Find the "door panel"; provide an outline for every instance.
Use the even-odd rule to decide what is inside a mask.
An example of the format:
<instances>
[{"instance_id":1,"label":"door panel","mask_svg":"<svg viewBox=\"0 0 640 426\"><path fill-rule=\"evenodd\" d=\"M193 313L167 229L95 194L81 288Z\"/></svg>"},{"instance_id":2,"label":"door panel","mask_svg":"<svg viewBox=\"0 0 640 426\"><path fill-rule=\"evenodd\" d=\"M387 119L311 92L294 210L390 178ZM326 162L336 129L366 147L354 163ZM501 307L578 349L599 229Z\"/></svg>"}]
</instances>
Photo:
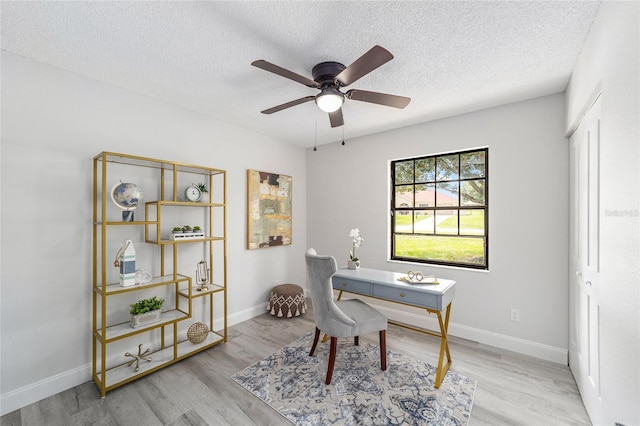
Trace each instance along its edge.
<instances>
[{"instance_id":1,"label":"door panel","mask_svg":"<svg viewBox=\"0 0 640 426\"><path fill-rule=\"evenodd\" d=\"M600 99L598 97L570 139L570 193L570 263L572 273L569 280L570 316L570 333L569 352L570 366L580 390L583 401L593 423L598 423L601 413L600 372L600 305L599 301L600 279L599 273L600 187L599 167L600 163Z\"/></svg>"}]
</instances>

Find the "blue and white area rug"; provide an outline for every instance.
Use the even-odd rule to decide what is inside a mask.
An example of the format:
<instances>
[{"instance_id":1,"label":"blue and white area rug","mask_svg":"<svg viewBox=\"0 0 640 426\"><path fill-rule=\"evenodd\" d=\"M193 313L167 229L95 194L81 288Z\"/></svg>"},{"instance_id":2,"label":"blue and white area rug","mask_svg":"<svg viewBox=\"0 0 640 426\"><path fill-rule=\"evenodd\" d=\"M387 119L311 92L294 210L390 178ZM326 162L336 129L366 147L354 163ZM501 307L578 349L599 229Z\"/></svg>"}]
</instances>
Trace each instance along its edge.
<instances>
[{"instance_id":1,"label":"blue and white area rug","mask_svg":"<svg viewBox=\"0 0 640 426\"><path fill-rule=\"evenodd\" d=\"M387 371L380 370L379 347L361 341L359 346L355 346L352 339L339 339L333 376L331 385L325 385L326 367L330 343L319 343L313 358L308 356L314 335L310 333L262 360L233 375L232 379L269 405L296 425L421 425L467 425L469 421L477 382L451 371L447 373L439 389L434 388L436 369L427 363L392 351L387 352Z\"/></svg>"}]
</instances>

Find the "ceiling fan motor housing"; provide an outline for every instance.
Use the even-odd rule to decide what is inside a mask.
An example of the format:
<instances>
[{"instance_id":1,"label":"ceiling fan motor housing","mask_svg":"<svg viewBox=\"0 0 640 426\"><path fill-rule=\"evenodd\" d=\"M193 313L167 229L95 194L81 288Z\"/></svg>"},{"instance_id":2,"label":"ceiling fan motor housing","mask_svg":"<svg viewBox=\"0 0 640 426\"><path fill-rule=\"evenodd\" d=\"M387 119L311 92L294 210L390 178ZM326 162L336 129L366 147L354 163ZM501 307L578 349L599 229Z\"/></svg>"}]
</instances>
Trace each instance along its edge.
<instances>
[{"instance_id":1,"label":"ceiling fan motor housing","mask_svg":"<svg viewBox=\"0 0 640 426\"><path fill-rule=\"evenodd\" d=\"M340 82L336 81L334 77L338 76L347 66L337 62L329 61L320 63L314 66L312 70L312 75L314 80L321 85L321 88L327 86L332 86L335 84L340 85Z\"/></svg>"}]
</instances>

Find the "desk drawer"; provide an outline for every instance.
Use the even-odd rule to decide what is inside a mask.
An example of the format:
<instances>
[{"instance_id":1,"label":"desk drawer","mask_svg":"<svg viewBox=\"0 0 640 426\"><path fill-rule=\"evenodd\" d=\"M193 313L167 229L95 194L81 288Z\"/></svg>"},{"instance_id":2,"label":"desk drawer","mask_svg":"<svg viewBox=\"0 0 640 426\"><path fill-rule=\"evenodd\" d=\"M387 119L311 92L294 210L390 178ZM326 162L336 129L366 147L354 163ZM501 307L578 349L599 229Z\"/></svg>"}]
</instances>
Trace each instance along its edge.
<instances>
[{"instance_id":1,"label":"desk drawer","mask_svg":"<svg viewBox=\"0 0 640 426\"><path fill-rule=\"evenodd\" d=\"M343 278L337 277L339 278L333 278L333 288L336 290L342 290L363 295L371 296L371 284L359 281L351 280Z\"/></svg>"},{"instance_id":2,"label":"desk drawer","mask_svg":"<svg viewBox=\"0 0 640 426\"><path fill-rule=\"evenodd\" d=\"M380 286L373 286L373 296L383 299L394 301L405 304L419 307L442 310L442 307L436 295L426 293L413 290L410 290L379 285Z\"/></svg>"}]
</instances>

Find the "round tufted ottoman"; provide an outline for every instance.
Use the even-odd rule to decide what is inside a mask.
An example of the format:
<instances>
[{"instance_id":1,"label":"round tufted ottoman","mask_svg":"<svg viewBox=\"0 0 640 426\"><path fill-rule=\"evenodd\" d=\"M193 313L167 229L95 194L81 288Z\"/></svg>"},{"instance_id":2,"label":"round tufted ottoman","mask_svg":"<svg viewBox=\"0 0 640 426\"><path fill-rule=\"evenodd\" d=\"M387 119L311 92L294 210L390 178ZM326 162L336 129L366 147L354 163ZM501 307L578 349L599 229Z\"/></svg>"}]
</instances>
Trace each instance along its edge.
<instances>
[{"instance_id":1,"label":"round tufted ottoman","mask_svg":"<svg viewBox=\"0 0 640 426\"><path fill-rule=\"evenodd\" d=\"M266 309L273 315L279 317L285 317L289 318L294 316L298 316L306 312L306 301L301 287L294 284L282 284L274 287L271 292L269 302Z\"/></svg>"}]
</instances>

